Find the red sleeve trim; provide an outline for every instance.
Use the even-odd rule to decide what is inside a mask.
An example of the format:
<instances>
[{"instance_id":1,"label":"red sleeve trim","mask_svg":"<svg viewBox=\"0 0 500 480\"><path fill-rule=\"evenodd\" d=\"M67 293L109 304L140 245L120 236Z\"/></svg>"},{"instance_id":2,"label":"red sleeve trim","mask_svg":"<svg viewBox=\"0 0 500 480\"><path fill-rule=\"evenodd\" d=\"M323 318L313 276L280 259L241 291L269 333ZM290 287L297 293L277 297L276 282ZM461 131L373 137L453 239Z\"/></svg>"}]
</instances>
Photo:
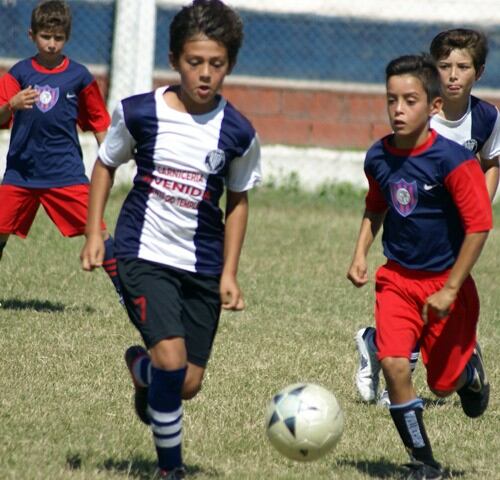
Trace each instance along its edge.
<instances>
[{"instance_id":1,"label":"red sleeve trim","mask_svg":"<svg viewBox=\"0 0 500 480\"><path fill-rule=\"evenodd\" d=\"M84 131L102 132L107 130L110 124L110 117L99 89L97 82L94 79L90 84L81 91L79 95L78 102L79 109L77 121L80 128Z\"/></svg>"},{"instance_id":2,"label":"red sleeve trim","mask_svg":"<svg viewBox=\"0 0 500 480\"><path fill-rule=\"evenodd\" d=\"M445 186L451 194L461 216L463 222L465 233L474 233L487 231L491 230L493 225L491 204L486 186L485 178L478 161L474 158L463 163L453 170L445 179Z\"/></svg>"},{"instance_id":3,"label":"red sleeve trim","mask_svg":"<svg viewBox=\"0 0 500 480\"><path fill-rule=\"evenodd\" d=\"M388 206L379 184L371 175L367 174L367 177L369 185L369 189L365 199L365 203L366 209L372 212L378 213L382 213L387 210Z\"/></svg>"},{"instance_id":4,"label":"red sleeve trim","mask_svg":"<svg viewBox=\"0 0 500 480\"><path fill-rule=\"evenodd\" d=\"M16 78L9 73L7 73L0 78L0 105L2 106L8 103L9 100L20 91L21 91L21 87ZM0 126L1 129L7 129L12 125L13 116L11 115L10 119L5 123Z\"/></svg>"}]
</instances>

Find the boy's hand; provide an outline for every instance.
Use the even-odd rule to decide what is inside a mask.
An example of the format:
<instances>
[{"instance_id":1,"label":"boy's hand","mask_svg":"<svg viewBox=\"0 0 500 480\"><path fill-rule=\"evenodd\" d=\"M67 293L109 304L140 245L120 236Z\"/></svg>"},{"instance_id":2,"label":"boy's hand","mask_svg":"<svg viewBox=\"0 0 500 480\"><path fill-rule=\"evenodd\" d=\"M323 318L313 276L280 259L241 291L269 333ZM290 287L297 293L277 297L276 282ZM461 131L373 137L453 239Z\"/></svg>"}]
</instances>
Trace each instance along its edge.
<instances>
[{"instance_id":1,"label":"boy's hand","mask_svg":"<svg viewBox=\"0 0 500 480\"><path fill-rule=\"evenodd\" d=\"M425 324L428 324L430 310L440 319L448 316L455 301L457 295L455 291L443 286L443 288L427 298L422 310L422 317Z\"/></svg>"},{"instance_id":2,"label":"boy's hand","mask_svg":"<svg viewBox=\"0 0 500 480\"><path fill-rule=\"evenodd\" d=\"M226 310L240 311L245 308L245 303L243 298L242 293L235 277L223 274L221 278L220 285L220 293L222 308Z\"/></svg>"},{"instance_id":3,"label":"boy's hand","mask_svg":"<svg viewBox=\"0 0 500 480\"><path fill-rule=\"evenodd\" d=\"M367 264L365 259L354 259L351 265L347 274L347 278L358 288L362 287L368 282L368 278L367 271L368 271Z\"/></svg>"},{"instance_id":4,"label":"boy's hand","mask_svg":"<svg viewBox=\"0 0 500 480\"><path fill-rule=\"evenodd\" d=\"M81 252L80 257L82 269L87 271L91 271L98 267L101 267L103 262L105 251L104 241L101 233L97 234L90 234L88 235L84 246Z\"/></svg>"},{"instance_id":5,"label":"boy's hand","mask_svg":"<svg viewBox=\"0 0 500 480\"><path fill-rule=\"evenodd\" d=\"M38 99L39 95L38 91L30 86L25 89L20 91L9 100L10 108L14 111L28 109L32 109L34 105Z\"/></svg>"}]
</instances>

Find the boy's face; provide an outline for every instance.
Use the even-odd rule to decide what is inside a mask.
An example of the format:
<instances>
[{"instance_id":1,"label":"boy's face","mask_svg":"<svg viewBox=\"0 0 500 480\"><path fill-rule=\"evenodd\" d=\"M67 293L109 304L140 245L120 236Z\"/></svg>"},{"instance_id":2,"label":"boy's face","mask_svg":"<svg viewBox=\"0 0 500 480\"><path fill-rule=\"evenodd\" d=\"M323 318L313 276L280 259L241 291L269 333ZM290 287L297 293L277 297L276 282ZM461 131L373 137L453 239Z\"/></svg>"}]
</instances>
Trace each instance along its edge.
<instances>
[{"instance_id":1,"label":"boy's face","mask_svg":"<svg viewBox=\"0 0 500 480\"><path fill-rule=\"evenodd\" d=\"M30 30L29 33L30 37L35 44L38 51L39 60L47 64L59 63L61 53L66 42L66 34L61 30L52 30L54 31L41 30L36 33Z\"/></svg>"},{"instance_id":2,"label":"boy's face","mask_svg":"<svg viewBox=\"0 0 500 480\"><path fill-rule=\"evenodd\" d=\"M420 79L410 74L390 76L386 84L387 91L387 106L390 123L395 135L395 143L398 148L411 148L422 143L426 140L428 133L428 125L430 116L438 112L441 106L441 101L440 97L436 98L429 105L426 93Z\"/></svg>"},{"instance_id":3,"label":"boy's face","mask_svg":"<svg viewBox=\"0 0 500 480\"><path fill-rule=\"evenodd\" d=\"M456 49L451 51L448 57L441 58L437 63L437 67L440 75L443 95L446 101L452 101L468 100L472 88L474 84L480 77L485 67L481 67L479 72L476 72L472 57L468 51L464 49Z\"/></svg>"},{"instance_id":4,"label":"boy's face","mask_svg":"<svg viewBox=\"0 0 500 480\"><path fill-rule=\"evenodd\" d=\"M206 113L215 107L215 96L221 88L225 77L230 71L227 50L225 46L204 36L198 36L186 42L178 59L174 59L170 54L170 61L174 69L179 72L181 79L181 95L180 99L188 113L199 114Z\"/></svg>"}]
</instances>

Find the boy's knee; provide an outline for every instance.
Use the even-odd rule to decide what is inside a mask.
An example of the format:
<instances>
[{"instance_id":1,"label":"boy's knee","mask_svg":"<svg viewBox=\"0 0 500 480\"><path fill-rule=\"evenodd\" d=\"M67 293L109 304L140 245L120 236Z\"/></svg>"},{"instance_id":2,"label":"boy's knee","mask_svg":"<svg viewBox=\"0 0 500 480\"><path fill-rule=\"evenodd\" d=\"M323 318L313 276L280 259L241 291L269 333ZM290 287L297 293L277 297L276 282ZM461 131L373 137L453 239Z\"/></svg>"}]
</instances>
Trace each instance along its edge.
<instances>
[{"instance_id":1,"label":"boy's knee","mask_svg":"<svg viewBox=\"0 0 500 480\"><path fill-rule=\"evenodd\" d=\"M409 373L409 361L407 358L399 357L386 357L381 360L381 365L385 376L394 377L398 377L405 374Z\"/></svg>"},{"instance_id":2,"label":"boy's knee","mask_svg":"<svg viewBox=\"0 0 500 480\"><path fill-rule=\"evenodd\" d=\"M441 390L435 389L429 386L430 389L433 394L440 398L444 398L450 396L453 392L454 394L454 390Z\"/></svg>"}]
</instances>

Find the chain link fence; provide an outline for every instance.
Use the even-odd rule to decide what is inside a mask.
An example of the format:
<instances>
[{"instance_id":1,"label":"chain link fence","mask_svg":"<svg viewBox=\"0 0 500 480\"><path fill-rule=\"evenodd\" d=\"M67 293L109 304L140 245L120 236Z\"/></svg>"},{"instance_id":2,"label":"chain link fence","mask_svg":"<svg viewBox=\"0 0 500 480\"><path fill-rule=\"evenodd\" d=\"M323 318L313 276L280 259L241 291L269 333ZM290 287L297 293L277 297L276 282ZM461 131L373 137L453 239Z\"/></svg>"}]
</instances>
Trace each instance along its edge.
<instances>
[{"instance_id":1,"label":"chain link fence","mask_svg":"<svg viewBox=\"0 0 500 480\"><path fill-rule=\"evenodd\" d=\"M325 7L319 13L313 12L314 2L304 2L303 12L283 13L288 3L292 12L301 2L280 2L279 12L270 10L268 1L237 0L228 3L234 4L240 12L245 24L245 41L233 74L255 77L362 83L382 83L384 65L392 58L405 53L426 51L431 40L437 32L457 25L456 20L452 23L439 20L431 1L422 2L421 21L400 20L401 2L384 1L367 3L380 3L379 13L368 18L360 0L353 0L336 16ZM109 69L112 58L113 35L117 1L112 0L69 0L73 15L73 32L66 51L69 56L92 67L99 66ZM27 35L31 11L37 2L33 0L0 0L0 66L7 68L18 59L33 55L33 46ZM489 38L490 52L486 73L481 81L483 87L500 88L500 20L494 21L498 9L491 9L490 2L478 2L455 2L455 20L462 7L463 22L458 25L483 29ZM155 32L156 44L154 55L154 68L168 71L168 26L173 16L184 2L157 0L156 25L150 25ZM130 41L123 42L117 47L125 51L134 49L134 32L130 31ZM395 20L391 20L390 9L392 3ZM484 9L483 15L477 15L477 9ZM338 3L332 2L317 2L322 5ZM307 4L312 4L311 11L307 13ZM470 23L469 18L475 18L475 23ZM445 3L435 0L436 5ZM473 8L475 16L469 14Z\"/></svg>"}]
</instances>

